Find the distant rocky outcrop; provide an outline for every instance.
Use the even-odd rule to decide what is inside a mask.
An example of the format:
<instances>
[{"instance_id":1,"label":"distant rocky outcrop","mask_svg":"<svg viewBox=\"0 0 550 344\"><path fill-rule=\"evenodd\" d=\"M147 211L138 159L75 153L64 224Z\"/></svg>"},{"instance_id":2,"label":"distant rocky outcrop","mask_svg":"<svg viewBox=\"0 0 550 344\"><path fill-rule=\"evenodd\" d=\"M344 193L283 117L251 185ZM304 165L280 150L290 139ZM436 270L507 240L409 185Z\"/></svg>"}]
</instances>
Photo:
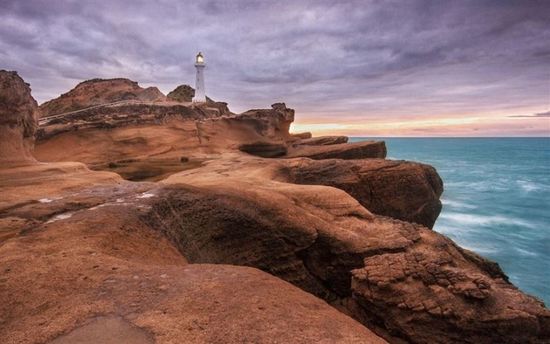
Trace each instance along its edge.
<instances>
[{"instance_id":1,"label":"distant rocky outcrop","mask_svg":"<svg viewBox=\"0 0 550 344\"><path fill-rule=\"evenodd\" d=\"M377 158L385 158L387 153L385 143L382 141L361 141L363 142L316 145L294 145L290 148L287 156L288 158L305 157L318 160L325 159L354 159Z\"/></svg>"},{"instance_id":2,"label":"distant rocky outcrop","mask_svg":"<svg viewBox=\"0 0 550 344\"><path fill-rule=\"evenodd\" d=\"M0 164L7 164L31 162L35 160L31 154L34 144L34 137L37 126L37 120L39 112L37 103L32 96L30 88L16 72L0 70L0 160Z\"/></svg>"},{"instance_id":3,"label":"distant rocky outcrop","mask_svg":"<svg viewBox=\"0 0 550 344\"><path fill-rule=\"evenodd\" d=\"M312 134L309 132L302 132L300 133L291 133L291 137L296 140L312 139Z\"/></svg>"},{"instance_id":4,"label":"distant rocky outcrop","mask_svg":"<svg viewBox=\"0 0 550 344\"><path fill-rule=\"evenodd\" d=\"M122 78L117 78L113 79L92 79L79 83L75 88L55 99L46 102L40 105L41 116L46 117L82 109L94 106L107 104L124 101L135 101L158 102L166 101L166 97L155 87L143 88L139 86L137 82Z\"/></svg>"},{"instance_id":5,"label":"distant rocky outcrop","mask_svg":"<svg viewBox=\"0 0 550 344\"><path fill-rule=\"evenodd\" d=\"M321 136L319 137L312 137L301 139L301 140L297 142L297 144L302 145L331 145L336 144L347 143L348 141L348 137L346 136Z\"/></svg>"}]
</instances>

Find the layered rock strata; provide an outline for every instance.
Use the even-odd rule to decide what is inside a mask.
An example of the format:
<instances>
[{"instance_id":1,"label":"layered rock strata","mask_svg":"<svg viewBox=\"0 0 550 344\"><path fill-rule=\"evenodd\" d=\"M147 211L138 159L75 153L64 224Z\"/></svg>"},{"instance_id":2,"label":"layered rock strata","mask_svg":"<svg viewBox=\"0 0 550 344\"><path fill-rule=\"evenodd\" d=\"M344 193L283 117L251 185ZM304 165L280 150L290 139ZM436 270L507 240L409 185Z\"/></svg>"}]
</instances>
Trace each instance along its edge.
<instances>
[{"instance_id":1,"label":"layered rock strata","mask_svg":"<svg viewBox=\"0 0 550 344\"><path fill-rule=\"evenodd\" d=\"M133 125L126 121L113 128L96 127L58 133L44 139L37 150L63 160L57 151L69 151L84 162L140 157L170 157L187 162L201 156L202 163L157 182L129 182L110 172L92 172L80 163L0 165L0 272L0 338L7 343L48 342L67 343L99 330L110 338L136 338L142 342L283 342L400 343L537 343L550 341L550 312L539 300L524 294L511 284L498 265L455 245L451 240L429 229L441 209L442 182L433 167L416 163L371 158L386 156L384 143L349 144L346 148L333 140L321 139L326 145L299 144L309 136L292 136L288 130L295 112L280 103L269 109L201 119L192 130L193 119L183 121L173 116L164 122ZM28 88L26 101L2 95L14 109L34 109ZM274 155L276 144L288 151L283 159L261 158L245 153ZM21 111L11 123L24 123L32 111ZM318 159L288 157L300 150ZM60 119L71 125L72 115ZM357 153L357 149L371 149L370 153Z\"/></svg>"},{"instance_id":2,"label":"layered rock strata","mask_svg":"<svg viewBox=\"0 0 550 344\"><path fill-rule=\"evenodd\" d=\"M73 89L57 98L46 102L40 105L41 117L47 117L64 113L78 110L94 106L126 101L133 101L160 102L168 100L156 87L143 88L139 86L137 82L122 78L116 78L114 79L92 79L80 83Z\"/></svg>"},{"instance_id":3,"label":"layered rock strata","mask_svg":"<svg viewBox=\"0 0 550 344\"><path fill-rule=\"evenodd\" d=\"M31 162L35 160L31 154L34 144L37 125L36 120L38 116L38 106L36 102L32 97L30 88L16 72L10 72L2 70L0 72L0 137L1 141L0 150L0 164L18 164Z\"/></svg>"}]
</instances>

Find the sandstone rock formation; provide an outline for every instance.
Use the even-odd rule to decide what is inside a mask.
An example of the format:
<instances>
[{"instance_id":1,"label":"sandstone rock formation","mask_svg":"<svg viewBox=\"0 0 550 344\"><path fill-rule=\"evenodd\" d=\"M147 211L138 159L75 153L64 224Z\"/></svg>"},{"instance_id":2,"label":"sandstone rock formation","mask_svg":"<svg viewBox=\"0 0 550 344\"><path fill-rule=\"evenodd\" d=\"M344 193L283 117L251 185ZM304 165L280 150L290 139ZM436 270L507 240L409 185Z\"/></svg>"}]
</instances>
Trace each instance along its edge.
<instances>
[{"instance_id":1,"label":"sandstone rock formation","mask_svg":"<svg viewBox=\"0 0 550 344\"><path fill-rule=\"evenodd\" d=\"M386 343L382 339L352 319L311 295L270 275L251 268L216 265L188 265L184 257L160 234L146 225L140 218L148 212L150 199L157 197L152 191L156 184L125 182L115 173L90 171L83 164L66 162L17 166L0 165L0 266L2 273L0 284L0 342L5 343L72 343L76 341L93 344L99 339L113 342L121 338L139 343L206 343L254 342L259 343L291 342L302 343ZM34 108L32 97L20 102L20 97L7 98L10 89L1 96L21 109Z\"/></svg>"},{"instance_id":2,"label":"sandstone rock formation","mask_svg":"<svg viewBox=\"0 0 550 344\"><path fill-rule=\"evenodd\" d=\"M97 344L98 330L104 338L137 337L145 343L235 343L244 341L262 343L288 342L385 343L381 339L355 321L316 298L281 280L252 268L217 265L189 265L168 241L138 219L148 211L147 201L158 196L150 196L151 183L89 184L65 190L58 189L60 178L48 181L43 172L35 171L18 182L25 187L39 179L42 183L23 199L1 210L2 216L8 213L33 222L0 245L0 267L2 274L0 281L0 338L3 343L34 343L38 342L73 343L75 338ZM11 192L0 186L2 194Z\"/></svg>"},{"instance_id":3,"label":"sandstone rock formation","mask_svg":"<svg viewBox=\"0 0 550 344\"><path fill-rule=\"evenodd\" d=\"M272 105L272 109L256 109L248 111L236 116L226 116L218 118L209 118L203 121L197 122L197 133L201 143L210 147L215 147L220 150L237 149L250 154L265 157L277 157L286 154L287 150L287 141L290 137L289 128L294 119L294 110L287 108L284 103L277 103Z\"/></svg>"},{"instance_id":4,"label":"sandstone rock formation","mask_svg":"<svg viewBox=\"0 0 550 344\"><path fill-rule=\"evenodd\" d=\"M188 261L196 263L221 263L256 267L288 281L338 306L391 342L431 343L435 342L452 343L463 342L490 343L494 342L533 343L549 337L550 313L541 302L518 291L494 263L489 263L458 247L447 238L423 226L374 215L347 194L337 189L315 185L297 185L273 180L281 171L277 169L271 170L259 161L254 169L220 162L211 163L195 171L187 171L171 176L162 182L168 186L154 190L160 196L152 201L152 211L143 218L150 226L161 231L176 244Z\"/></svg>"},{"instance_id":5,"label":"sandstone rock formation","mask_svg":"<svg viewBox=\"0 0 550 344\"><path fill-rule=\"evenodd\" d=\"M0 340L7 343L47 342L68 343L77 339L88 340L100 329L108 338L134 338L143 343L157 342L224 343L246 342L339 343L451 343L537 343L550 341L550 312L539 300L524 294L511 284L498 265L462 248L430 229L441 210L442 181L432 167L417 163L384 160L386 150L383 142L348 144L333 138L306 141L309 135L293 135L288 132L295 112L279 102L266 110L251 110L239 115L224 113L223 103L195 105L169 102L165 104L107 105L43 121L36 154L53 162L74 159L101 169L116 169L118 165L138 163L152 170L161 159L188 165L180 170L163 170L159 182L129 182L110 172L91 172L83 164L70 162L0 166L0 272ZM15 108L32 109L32 97L21 103Z\"/></svg>"},{"instance_id":6,"label":"sandstone rock formation","mask_svg":"<svg viewBox=\"0 0 550 344\"><path fill-rule=\"evenodd\" d=\"M196 124L196 120L232 115L225 102L210 102L206 104L195 104L164 100L150 101L121 101L110 103L112 99L146 99L145 95L151 88L143 90L134 82L124 79L112 80L93 80L82 83L69 93L47 104L59 104L74 103L74 99L78 99L78 104L96 104L93 106L60 115L45 117L40 120L40 128L37 133L37 143L35 154L41 161L80 161L95 169L106 169L113 170L129 179L136 180L152 178L157 179L166 174L200 164L200 158L182 164L181 158L201 151ZM148 169L155 171L141 172ZM60 145L65 149L59 150Z\"/></svg>"},{"instance_id":7,"label":"sandstone rock formation","mask_svg":"<svg viewBox=\"0 0 550 344\"><path fill-rule=\"evenodd\" d=\"M34 161L31 153L34 143L34 137L37 125L36 120L38 116L38 106L36 102L32 97L30 88L16 72L11 72L0 69L0 138L1 142L0 149L0 165L9 164L17 164L26 163Z\"/></svg>"},{"instance_id":8,"label":"sandstone rock formation","mask_svg":"<svg viewBox=\"0 0 550 344\"><path fill-rule=\"evenodd\" d=\"M294 139L299 139L301 140L306 139L310 139L312 138L312 134L309 132L303 132L301 133L292 133L291 136Z\"/></svg>"},{"instance_id":9,"label":"sandstone rock formation","mask_svg":"<svg viewBox=\"0 0 550 344\"><path fill-rule=\"evenodd\" d=\"M131 100L140 101L159 102L166 101L166 97L155 87L143 88L139 86L137 82L122 78L114 79L94 79L85 81L79 84L73 89L57 98L41 104L40 107L42 117L46 117L99 105Z\"/></svg>"},{"instance_id":10,"label":"sandstone rock formation","mask_svg":"<svg viewBox=\"0 0 550 344\"><path fill-rule=\"evenodd\" d=\"M417 223L432 228L442 208L439 198L443 192L443 184L439 176L433 167L423 164L401 161L391 161L380 159L348 160L344 161L331 159L327 160L297 160L293 159L288 161L286 168L288 172L288 181L299 184L324 185L336 187L345 191L356 199L366 208L376 214L388 216L409 222Z\"/></svg>"},{"instance_id":11,"label":"sandstone rock formation","mask_svg":"<svg viewBox=\"0 0 550 344\"><path fill-rule=\"evenodd\" d=\"M191 102L193 97L195 93L194 88L188 85L179 85L173 90L167 94L167 98L171 100L174 100L180 102Z\"/></svg>"},{"instance_id":12,"label":"sandstone rock formation","mask_svg":"<svg viewBox=\"0 0 550 344\"><path fill-rule=\"evenodd\" d=\"M168 93L167 98L170 100L172 100L180 102L191 102L195 94L195 91L193 87L183 84L185 85L180 85L175 88L175 89ZM214 103L216 102L207 96L206 97L206 101L209 103Z\"/></svg>"},{"instance_id":13,"label":"sandstone rock formation","mask_svg":"<svg viewBox=\"0 0 550 344\"><path fill-rule=\"evenodd\" d=\"M347 143L324 145L293 145L289 150L287 158L304 157L320 160L321 159L354 159L377 158L386 158L386 149L384 141L362 141L364 142Z\"/></svg>"},{"instance_id":14,"label":"sandstone rock formation","mask_svg":"<svg viewBox=\"0 0 550 344\"><path fill-rule=\"evenodd\" d=\"M346 136L319 136L321 137L317 137L313 138L311 137L303 139L298 142L299 145L311 145L315 146L320 145L330 145L343 143L347 143L348 141L348 137Z\"/></svg>"}]
</instances>

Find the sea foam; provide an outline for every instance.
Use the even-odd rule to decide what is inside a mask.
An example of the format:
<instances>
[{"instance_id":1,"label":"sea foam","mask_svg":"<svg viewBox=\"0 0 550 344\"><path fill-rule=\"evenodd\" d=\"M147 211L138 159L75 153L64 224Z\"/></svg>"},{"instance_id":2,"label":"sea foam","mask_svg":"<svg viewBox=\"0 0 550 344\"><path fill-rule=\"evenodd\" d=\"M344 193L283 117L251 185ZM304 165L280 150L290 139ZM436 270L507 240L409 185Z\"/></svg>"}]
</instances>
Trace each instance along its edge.
<instances>
[{"instance_id":1,"label":"sea foam","mask_svg":"<svg viewBox=\"0 0 550 344\"><path fill-rule=\"evenodd\" d=\"M506 216L500 215L481 215L461 213L451 212L443 212L438 219L440 219L455 223L459 225L490 226L502 226L513 225L530 228L534 228L537 226L530 222L523 220Z\"/></svg>"}]
</instances>

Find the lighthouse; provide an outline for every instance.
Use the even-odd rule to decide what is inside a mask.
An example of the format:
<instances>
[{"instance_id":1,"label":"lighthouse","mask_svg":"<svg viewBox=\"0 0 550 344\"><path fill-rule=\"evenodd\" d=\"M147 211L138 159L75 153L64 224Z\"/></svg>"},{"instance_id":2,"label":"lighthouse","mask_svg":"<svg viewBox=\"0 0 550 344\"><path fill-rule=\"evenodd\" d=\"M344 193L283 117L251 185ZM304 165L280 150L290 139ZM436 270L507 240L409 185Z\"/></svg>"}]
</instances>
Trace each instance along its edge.
<instances>
[{"instance_id":1,"label":"lighthouse","mask_svg":"<svg viewBox=\"0 0 550 344\"><path fill-rule=\"evenodd\" d=\"M200 51L196 56L195 64L196 70L196 75L195 94L193 98L193 102L206 102L205 88L204 81L204 72L205 66L204 57Z\"/></svg>"}]
</instances>

